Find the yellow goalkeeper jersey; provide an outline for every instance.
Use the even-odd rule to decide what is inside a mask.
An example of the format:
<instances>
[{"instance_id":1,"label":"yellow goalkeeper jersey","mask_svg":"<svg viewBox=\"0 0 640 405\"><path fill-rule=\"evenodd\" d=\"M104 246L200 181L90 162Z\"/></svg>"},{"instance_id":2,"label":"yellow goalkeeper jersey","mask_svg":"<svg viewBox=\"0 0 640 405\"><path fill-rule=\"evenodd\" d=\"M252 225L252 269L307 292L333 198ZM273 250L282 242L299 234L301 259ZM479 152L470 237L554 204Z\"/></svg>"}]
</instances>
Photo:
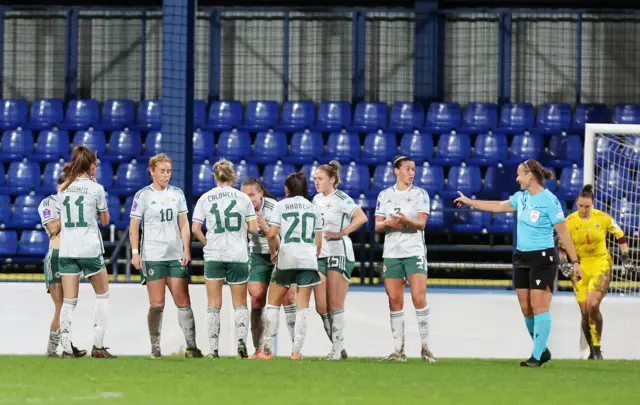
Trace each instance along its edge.
<instances>
[{"instance_id":1,"label":"yellow goalkeeper jersey","mask_svg":"<svg viewBox=\"0 0 640 405\"><path fill-rule=\"evenodd\" d=\"M593 209L591 217L587 220L582 219L577 211L568 216L566 222L578 255L581 260L586 260L590 262L602 260L611 261L611 257L606 244L607 236L607 232L612 233L616 239L620 239L624 237L624 233L613 218L609 215L599 210Z\"/></svg>"}]
</instances>

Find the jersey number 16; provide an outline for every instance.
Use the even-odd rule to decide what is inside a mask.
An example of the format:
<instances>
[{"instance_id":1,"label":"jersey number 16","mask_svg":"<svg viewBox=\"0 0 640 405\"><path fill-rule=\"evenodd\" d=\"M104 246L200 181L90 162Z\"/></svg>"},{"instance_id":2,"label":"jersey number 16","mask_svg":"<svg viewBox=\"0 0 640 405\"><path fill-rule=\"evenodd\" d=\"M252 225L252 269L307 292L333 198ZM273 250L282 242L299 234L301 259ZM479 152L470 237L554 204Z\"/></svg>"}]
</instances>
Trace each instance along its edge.
<instances>
[{"instance_id":1,"label":"jersey number 16","mask_svg":"<svg viewBox=\"0 0 640 405\"><path fill-rule=\"evenodd\" d=\"M214 233L222 233L226 231L235 232L239 231L241 228L241 223L242 217L240 213L232 211L236 205L236 201L231 201L228 207L223 211L224 217L224 225L223 223L218 205L217 203L213 204L211 208L210 213L214 215L215 219L215 224ZM232 224L232 220L235 220L235 224Z\"/></svg>"}]
</instances>

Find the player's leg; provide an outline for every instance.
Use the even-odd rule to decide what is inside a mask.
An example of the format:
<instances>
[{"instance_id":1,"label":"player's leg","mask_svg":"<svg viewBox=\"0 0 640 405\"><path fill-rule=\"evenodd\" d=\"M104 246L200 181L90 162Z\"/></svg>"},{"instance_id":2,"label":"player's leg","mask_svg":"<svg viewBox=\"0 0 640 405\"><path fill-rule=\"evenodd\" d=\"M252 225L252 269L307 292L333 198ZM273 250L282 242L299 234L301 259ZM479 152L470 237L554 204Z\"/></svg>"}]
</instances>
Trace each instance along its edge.
<instances>
[{"instance_id":1,"label":"player's leg","mask_svg":"<svg viewBox=\"0 0 640 405\"><path fill-rule=\"evenodd\" d=\"M106 333L108 317L109 301L110 298L108 276L103 260L102 255L99 258L88 261L83 261L83 265L84 271L92 286L96 295L96 300L94 310L94 344L91 354L93 358L117 358L110 353L104 345L104 337Z\"/></svg>"},{"instance_id":2,"label":"player's leg","mask_svg":"<svg viewBox=\"0 0 640 405\"><path fill-rule=\"evenodd\" d=\"M272 351L273 347L273 341L278 333L279 323L279 314L280 308L289 289L295 280L295 271L288 270L283 271L276 268L273 273L272 281L269 287L267 295L267 302L265 320L265 325L262 338L263 344L263 352L259 359L271 359L274 355Z\"/></svg>"},{"instance_id":3,"label":"player's leg","mask_svg":"<svg viewBox=\"0 0 640 405\"><path fill-rule=\"evenodd\" d=\"M433 364L436 360L429 348L428 341L429 336L430 310L428 306L426 294L427 284L426 258L422 257L407 259L405 262L405 272L410 288L413 305L416 311L416 315L421 341L421 356L424 361Z\"/></svg>"},{"instance_id":4,"label":"player's leg","mask_svg":"<svg viewBox=\"0 0 640 405\"><path fill-rule=\"evenodd\" d=\"M237 345L238 354L240 358L247 358L248 354L246 344L246 340L248 335L249 323L249 312L247 306L247 283L249 278L248 263L234 263L227 265L231 267L227 272L227 281L230 286L232 302L235 312L235 320L236 336L238 340Z\"/></svg>"},{"instance_id":5,"label":"player's leg","mask_svg":"<svg viewBox=\"0 0 640 405\"><path fill-rule=\"evenodd\" d=\"M601 303L605 296L611 279L609 271L599 273L590 284L586 302L586 310L589 315L589 319L594 359L599 360L603 359L601 351L601 340L603 329L603 317L600 308Z\"/></svg>"},{"instance_id":6,"label":"player's leg","mask_svg":"<svg viewBox=\"0 0 640 405\"><path fill-rule=\"evenodd\" d=\"M60 326L61 332L60 336L62 349L62 357L71 358L77 357L73 352L71 343L72 323L73 313L77 304L79 285L79 278L82 273L82 271L75 259L61 258L59 262L60 270L62 277L63 297L63 303L60 314Z\"/></svg>"},{"instance_id":7,"label":"player's leg","mask_svg":"<svg viewBox=\"0 0 640 405\"><path fill-rule=\"evenodd\" d=\"M252 254L250 261L250 272L248 285L248 290L251 301L251 307L250 318L252 339L255 351L251 358L256 359L261 351L262 344L261 339L264 328L264 309L266 305L267 290L269 285L273 268L268 255L264 255Z\"/></svg>"},{"instance_id":8,"label":"player's leg","mask_svg":"<svg viewBox=\"0 0 640 405\"><path fill-rule=\"evenodd\" d=\"M404 353L405 339L405 326L403 306L404 304L404 293L406 282L404 275L404 269L402 259L384 259L383 275L385 288L388 298L390 313L390 321L391 329L394 345L394 350L392 354L384 359L391 360L406 361L406 357Z\"/></svg>"},{"instance_id":9,"label":"player's leg","mask_svg":"<svg viewBox=\"0 0 640 405\"><path fill-rule=\"evenodd\" d=\"M581 342L585 342L588 346L590 352L589 359L593 359L593 347L590 328L589 313L586 308L588 288L591 278L588 273L583 271L582 279L578 280L572 275L572 283L576 298L581 314Z\"/></svg>"},{"instance_id":10,"label":"player's leg","mask_svg":"<svg viewBox=\"0 0 640 405\"><path fill-rule=\"evenodd\" d=\"M348 358L347 351L343 348L345 324L345 301L349 286L349 282L353 268L353 263L346 261L346 257L339 257L331 260L327 273L326 285L328 305L332 322L332 349L328 356L328 360L339 360Z\"/></svg>"},{"instance_id":11,"label":"player's leg","mask_svg":"<svg viewBox=\"0 0 640 405\"><path fill-rule=\"evenodd\" d=\"M47 347L46 357L57 357L57 349L60 343L60 314L63 303L63 297L62 286L60 282L51 284L47 283L49 292L55 307L54 314L50 327L50 332Z\"/></svg>"},{"instance_id":12,"label":"player's leg","mask_svg":"<svg viewBox=\"0 0 640 405\"><path fill-rule=\"evenodd\" d=\"M185 357L190 358L203 358L201 351L197 348L196 339L196 331L195 320L191 305L189 290L188 274L185 267L182 266L178 260L169 262L168 271L167 284L172 295L175 304L178 309L178 321L184 335L187 348L185 352Z\"/></svg>"},{"instance_id":13,"label":"player's leg","mask_svg":"<svg viewBox=\"0 0 640 405\"><path fill-rule=\"evenodd\" d=\"M218 358L220 327L220 312L222 304L222 289L225 278L226 270L223 262L206 261L204 266L205 284L207 295L207 314L206 318L207 324L207 333L210 352L208 358Z\"/></svg>"},{"instance_id":14,"label":"player's leg","mask_svg":"<svg viewBox=\"0 0 640 405\"><path fill-rule=\"evenodd\" d=\"M542 261L534 263L529 272L530 280L530 297L534 315L534 345L531 358L526 361L521 363L521 366L532 367L538 367L548 361L546 358L548 352L547 345L551 330L551 317L549 311L552 298L552 291L557 273L557 267L554 265L549 265ZM548 256L540 256L546 259Z\"/></svg>"},{"instance_id":15,"label":"player's leg","mask_svg":"<svg viewBox=\"0 0 640 405\"><path fill-rule=\"evenodd\" d=\"M149 299L149 306L147 315L147 319L151 348L151 354L152 358L161 358L161 334L165 301L166 272L160 262L143 262L141 272L142 283L146 286Z\"/></svg>"},{"instance_id":16,"label":"player's leg","mask_svg":"<svg viewBox=\"0 0 640 405\"><path fill-rule=\"evenodd\" d=\"M330 341L332 340L331 332L332 328L327 299L327 285L326 281L327 271L327 258L322 258L318 260L318 270L320 274L321 282L314 287L314 294L316 311L320 316L322 320L325 331Z\"/></svg>"},{"instance_id":17,"label":"player's leg","mask_svg":"<svg viewBox=\"0 0 640 405\"><path fill-rule=\"evenodd\" d=\"M295 335L295 323L297 310L296 301L297 285L292 285L288 290L284 298L283 302L283 306L287 328L292 342L293 342Z\"/></svg>"},{"instance_id":18,"label":"player's leg","mask_svg":"<svg viewBox=\"0 0 640 405\"><path fill-rule=\"evenodd\" d=\"M321 282L320 275L317 271L304 270L295 272L295 283L298 287L296 299L296 307L297 305L295 324L295 335L292 350L291 360L298 360L302 358L301 353L307 333L307 321L309 310L309 306L311 295L313 291L313 287Z\"/></svg>"}]
</instances>

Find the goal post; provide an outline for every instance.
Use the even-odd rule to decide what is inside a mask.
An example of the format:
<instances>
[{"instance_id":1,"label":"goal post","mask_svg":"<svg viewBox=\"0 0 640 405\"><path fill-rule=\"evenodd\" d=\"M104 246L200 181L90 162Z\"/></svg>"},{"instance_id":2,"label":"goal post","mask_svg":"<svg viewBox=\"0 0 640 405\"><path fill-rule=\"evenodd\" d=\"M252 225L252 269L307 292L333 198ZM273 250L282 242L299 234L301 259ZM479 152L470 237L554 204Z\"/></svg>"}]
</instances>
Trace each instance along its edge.
<instances>
[{"instance_id":1,"label":"goal post","mask_svg":"<svg viewBox=\"0 0 640 405\"><path fill-rule=\"evenodd\" d=\"M637 270L622 276L622 265L621 252L614 238L608 236L607 245L613 258L612 281L608 291L630 295L640 295L640 125L622 124L585 124L583 184L594 184L594 207L608 213L624 231L630 251L629 255Z\"/></svg>"}]
</instances>

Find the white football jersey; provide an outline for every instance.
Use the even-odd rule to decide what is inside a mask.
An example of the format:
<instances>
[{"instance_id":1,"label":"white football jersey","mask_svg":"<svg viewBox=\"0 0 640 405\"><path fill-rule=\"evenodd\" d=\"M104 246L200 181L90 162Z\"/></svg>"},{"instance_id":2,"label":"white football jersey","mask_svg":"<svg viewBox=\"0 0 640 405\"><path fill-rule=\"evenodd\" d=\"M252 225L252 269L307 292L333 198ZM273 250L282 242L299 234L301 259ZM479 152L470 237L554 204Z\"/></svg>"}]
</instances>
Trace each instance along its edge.
<instances>
[{"instance_id":1,"label":"white football jersey","mask_svg":"<svg viewBox=\"0 0 640 405\"><path fill-rule=\"evenodd\" d=\"M59 216L56 208L57 202L56 197L58 197L54 194L49 196L41 201L38 207L38 211L41 222L48 236L51 237L50 233L46 226L46 224L50 222L59 218Z\"/></svg>"},{"instance_id":2,"label":"white football jersey","mask_svg":"<svg viewBox=\"0 0 640 405\"><path fill-rule=\"evenodd\" d=\"M61 222L60 241L60 249L59 258L95 258L104 255L104 249L102 237L98 224L98 213L108 211L104 187L85 177L77 178L66 190L57 193L57 211Z\"/></svg>"},{"instance_id":3,"label":"white football jersey","mask_svg":"<svg viewBox=\"0 0 640 405\"><path fill-rule=\"evenodd\" d=\"M260 229L258 234L249 234L249 245L252 254L270 254L267 235L265 235L263 231ZM277 201L271 198L264 197L260 208L258 214L264 218L268 225Z\"/></svg>"},{"instance_id":4,"label":"white football jersey","mask_svg":"<svg viewBox=\"0 0 640 405\"><path fill-rule=\"evenodd\" d=\"M315 195L312 202L317 206L322 218L323 241L320 257L323 258L333 256L339 256L346 257L348 261L355 261L353 247L351 240L347 235L338 240L328 241L324 239L324 232L340 232L350 224L353 213L358 207L354 200L345 193L339 190L335 190L334 192L327 196L321 193Z\"/></svg>"},{"instance_id":5,"label":"white football jersey","mask_svg":"<svg viewBox=\"0 0 640 405\"><path fill-rule=\"evenodd\" d=\"M203 250L205 261L236 262L244 263L248 262L247 221L256 219L254 206L247 195L231 187L216 187L200 197L194 209L193 221L206 224L207 231L206 236L207 243Z\"/></svg>"},{"instance_id":6,"label":"white football jersey","mask_svg":"<svg viewBox=\"0 0 640 405\"><path fill-rule=\"evenodd\" d=\"M430 214L430 199L427 191L419 187L413 185L406 190L402 191L397 190L395 186L387 188L380 193L377 200L375 216L389 217L393 214L397 214L401 212L407 217L412 220L417 220L417 213L423 213ZM424 230L402 229L393 229L389 228L385 235L383 251L383 258L404 258L414 256L426 256L426 247L424 237Z\"/></svg>"},{"instance_id":7,"label":"white football jersey","mask_svg":"<svg viewBox=\"0 0 640 405\"><path fill-rule=\"evenodd\" d=\"M145 187L138 191L134 198L131 209L130 216L142 220L142 230L140 244L140 252L143 261L162 261L181 260L183 253L183 246L178 221L178 215L188 213L186 200L182 190L169 184L164 190L160 191L150 186Z\"/></svg>"},{"instance_id":8,"label":"white football jersey","mask_svg":"<svg viewBox=\"0 0 640 405\"><path fill-rule=\"evenodd\" d=\"M277 203L271 217L270 225L279 226L280 245L277 257L276 268L284 270L317 270L317 250L315 242L315 232L322 232L322 221L321 216L316 206L303 197L298 196L291 198L287 198Z\"/></svg>"}]
</instances>

